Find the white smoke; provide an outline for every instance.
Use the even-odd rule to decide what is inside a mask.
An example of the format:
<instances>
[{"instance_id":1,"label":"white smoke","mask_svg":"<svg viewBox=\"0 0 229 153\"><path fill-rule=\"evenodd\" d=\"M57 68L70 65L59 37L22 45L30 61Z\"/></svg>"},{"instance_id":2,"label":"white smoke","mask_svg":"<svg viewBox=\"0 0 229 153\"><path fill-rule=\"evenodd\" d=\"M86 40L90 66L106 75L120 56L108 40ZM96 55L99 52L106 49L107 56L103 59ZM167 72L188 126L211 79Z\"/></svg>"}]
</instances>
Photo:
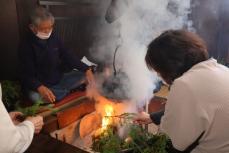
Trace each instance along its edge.
<instances>
[{"instance_id":1,"label":"white smoke","mask_svg":"<svg viewBox=\"0 0 229 153\"><path fill-rule=\"evenodd\" d=\"M140 105L149 100L153 95L153 90L155 87L155 83L158 79L155 73L153 73L148 70L144 60L148 44L156 37L164 31L170 29L177 29L186 28L192 31L192 22L188 20L188 15L190 12L190 0L129 0L128 7L120 18L114 22L110 24L107 23L101 24L100 36L96 42L90 52L95 56L102 62L108 62L112 63L113 57L114 52L117 45L121 45L117 53L116 61L116 65L117 69L121 70L126 73L131 83L125 84L124 85L128 91L128 95L131 99L131 100L136 102Z\"/></svg>"}]
</instances>

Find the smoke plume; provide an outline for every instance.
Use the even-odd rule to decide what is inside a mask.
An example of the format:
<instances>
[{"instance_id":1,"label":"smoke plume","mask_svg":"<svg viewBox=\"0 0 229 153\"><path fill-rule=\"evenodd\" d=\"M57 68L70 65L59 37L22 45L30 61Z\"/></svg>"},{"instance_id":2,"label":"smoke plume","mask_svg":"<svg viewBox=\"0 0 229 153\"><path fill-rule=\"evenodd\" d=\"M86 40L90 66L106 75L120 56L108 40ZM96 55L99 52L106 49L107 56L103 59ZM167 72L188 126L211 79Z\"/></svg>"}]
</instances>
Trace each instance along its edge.
<instances>
[{"instance_id":1,"label":"smoke plume","mask_svg":"<svg viewBox=\"0 0 229 153\"><path fill-rule=\"evenodd\" d=\"M156 37L164 31L170 29L177 29L186 28L192 31L192 22L188 20L188 15L190 12L190 0L125 0L125 5L122 4L122 0L117 0L115 7L120 6L122 14L119 14L117 19L110 23L105 21L100 24L100 31L98 28L98 35L97 39L94 43L94 45L91 49L91 53L95 57L97 61L111 65L112 65L114 53L117 46L119 46L116 56L115 66L117 70L125 73L128 77L128 81L124 78L119 79L126 94L134 102L141 106L153 96L153 91L158 78L155 72L151 72L148 70L144 60L148 44ZM101 83L101 74L100 79L99 83L99 88L102 88ZM106 3L105 8L113 7ZM118 13L114 11L119 9L112 9L113 13ZM111 69L112 73L113 73L113 69ZM105 10L104 14L106 14ZM123 92L123 88L121 92Z\"/></svg>"}]
</instances>

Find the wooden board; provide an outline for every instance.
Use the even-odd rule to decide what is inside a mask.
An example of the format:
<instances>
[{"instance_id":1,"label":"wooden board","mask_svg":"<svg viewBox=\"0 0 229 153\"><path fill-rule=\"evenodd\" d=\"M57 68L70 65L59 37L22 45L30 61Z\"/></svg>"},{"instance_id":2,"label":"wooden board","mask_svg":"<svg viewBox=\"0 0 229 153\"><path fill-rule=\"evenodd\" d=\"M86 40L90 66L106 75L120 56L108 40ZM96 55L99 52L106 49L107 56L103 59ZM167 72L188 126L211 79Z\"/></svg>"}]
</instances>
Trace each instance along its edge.
<instances>
[{"instance_id":1,"label":"wooden board","mask_svg":"<svg viewBox=\"0 0 229 153\"><path fill-rule=\"evenodd\" d=\"M57 117L59 128L63 128L80 119L85 115L95 111L94 102L88 99L86 99L82 101L81 104L75 106L62 111L57 113Z\"/></svg>"}]
</instances>

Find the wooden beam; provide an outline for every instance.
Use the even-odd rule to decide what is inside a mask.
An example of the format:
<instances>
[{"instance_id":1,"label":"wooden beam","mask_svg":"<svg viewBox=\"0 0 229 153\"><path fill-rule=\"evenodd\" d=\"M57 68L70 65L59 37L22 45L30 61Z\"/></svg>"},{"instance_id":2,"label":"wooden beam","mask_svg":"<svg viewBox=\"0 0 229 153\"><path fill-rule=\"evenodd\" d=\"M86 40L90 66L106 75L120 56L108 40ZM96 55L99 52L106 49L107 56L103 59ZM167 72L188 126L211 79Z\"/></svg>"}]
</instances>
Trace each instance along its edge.
<instances>
[{"instance_id":1,"label":"wooden beam","mask_svg":"<svg viewBox=\"0 0 229 153\"><path fill-rule=\"evenodd\" d=\"M54 109L50 110L40 113L37 114L44 117L46 117L56 113L57 112L61 111L74 106L79 104L83 102L81 101L87 98L85 97L80 97L71 101L69 101L69 102L57 107L54 107Z\"/></svg>"}]
</instances>

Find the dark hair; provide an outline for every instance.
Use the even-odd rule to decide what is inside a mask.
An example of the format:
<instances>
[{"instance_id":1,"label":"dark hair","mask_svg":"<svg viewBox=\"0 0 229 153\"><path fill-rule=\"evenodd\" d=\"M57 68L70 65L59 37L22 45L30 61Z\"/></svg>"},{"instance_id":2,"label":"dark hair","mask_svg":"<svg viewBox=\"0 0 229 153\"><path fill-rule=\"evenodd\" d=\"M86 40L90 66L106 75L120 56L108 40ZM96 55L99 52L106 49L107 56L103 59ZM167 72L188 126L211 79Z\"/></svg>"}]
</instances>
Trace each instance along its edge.
<instances>
[{"instance_id":1,"label":"dark hair","mask_svg":"<svg viewBox=\"0 0 229 153\"><path fill-rule=\"evenodd\" d=\"M172 83L176 78L180 77L183 73L187 71L194 65L200 62L204 61L208 59L208 55L207 48L204 41L197 35L191 32L190 32L183 30L168 30L163 33L149 44L147 52L145 59L147 65L149 69L153 69L158 72L161 76L168 84L172 84Z\"/></svg>"}]
</instances>

